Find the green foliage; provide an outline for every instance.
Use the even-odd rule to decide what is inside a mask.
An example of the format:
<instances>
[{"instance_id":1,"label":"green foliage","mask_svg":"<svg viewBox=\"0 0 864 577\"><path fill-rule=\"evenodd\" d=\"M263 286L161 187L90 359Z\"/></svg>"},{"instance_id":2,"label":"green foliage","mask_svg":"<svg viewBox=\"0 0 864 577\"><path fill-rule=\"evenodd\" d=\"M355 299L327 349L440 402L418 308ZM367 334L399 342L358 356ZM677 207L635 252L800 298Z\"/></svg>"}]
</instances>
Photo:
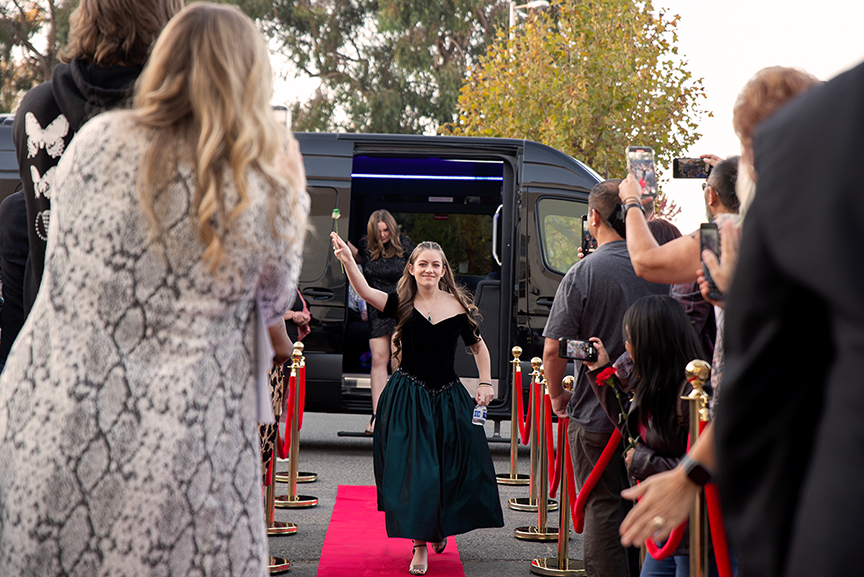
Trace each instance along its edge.
<instances>
[{"instance_id":1,"label":"green foliage","mask_svg":"<svg viewBox=\"0 0 864 577\"><path fill-rule=\"evenodd\" d=\"M57 63L60 49L68 37L69 16L80 0L33 0L29 1L15 0L0 0L0 83L0 112L8 112L16 108L23 93L41 82L50 80L52 70Z\"/></svg>"},{"instance_id":2,"label":"green foliage","mask_svg":"<svg viewBox=\"0 0 864 577\"><path fill-rule=\"evenodd\" d=\"M550 268L563 274L567 272L571 266L579 260L578 251L581 246L581 221L567 216L557 215L547 215L542 224L544 235L544 254Z\"/></svg>"},{"instance_id":3,"label":"green foliage","mask_svg":"<svg viewBox=\"0 0 864 577\"><path fill-rule=\"evenodd\" d=\"M655 15L650 1L618 0L555 0L551 10L533 11L529 19L519 24L511 42L503 29L470 72L460 92L458 121L445 127L445 132L460 135L519 137L539 141L582 160L602 174L614 177L625 175L624 147L632 144L653 146L658 166L666 166L699 137L696 120L702 112L697 103L705 96L701 78L693 78L685 60L678 56L676 28L679 16Z\"/></svg>"},{"instance_id":4,"label":"green foliage","mask_svg":"<svg viewBox=\"0 0 864 577\"><path fill-rule=\"evenodd\" d=\"M311 102L296 108L294 117L299 127L308 130L347 130L361 132L420 133L456 119L456 104L465 70L482 54L495 33L495 25L503 22L507 4L502 0L278 0L271 2L256 0L239 0L234 3L256 19L278 48L284 51L299 71L322 81Z\"/></svg>"},{"instance_id":5,"label":"green foliage","mask_svg":"<svg viewBox=\"0 0 864 577\"><path fill-rule=\"evenodd\" d=\"M492 219L487 215L453 214L439 215L447 221L436 220L436 215L425 213L400 213L394 215L399 223L402 231L416 244L426 240L433 240L441 246L456 274L484 275L493 268L491 252Z\"/></svg>"}]
</instances>

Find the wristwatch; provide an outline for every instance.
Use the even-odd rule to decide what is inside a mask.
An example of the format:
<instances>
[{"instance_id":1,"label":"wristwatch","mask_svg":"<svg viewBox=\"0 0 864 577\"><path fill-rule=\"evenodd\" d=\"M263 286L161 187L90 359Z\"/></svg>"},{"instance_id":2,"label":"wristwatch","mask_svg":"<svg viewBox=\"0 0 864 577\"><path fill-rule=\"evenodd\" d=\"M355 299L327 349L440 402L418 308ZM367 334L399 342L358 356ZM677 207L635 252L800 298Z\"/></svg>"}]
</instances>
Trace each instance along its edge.
<instances>
[{"instance_id":1,"label":"wristwatch","mask_svg":"<svg viewBox=\"0 0 864 577\"><path fill-rule=\"evenodd\" d=\"M622 220L626 220L626 215L630 208L637 208L645 215L645 210L641 203L633 202L621 205L621 216Z\"/></svg>"},{"instance_id":2,"label":"wristwatch","mask_svg":"<svg viewBox=\"0 0 864 577\"><path fill-rule=\"evenodd\" d=\"M685 454L681 460L680 463L687 477L694 483L699 486L703 486L712 481L713 476L712 472L701 463L691 458L689 454Z\"/></svg>"}]
</instances>

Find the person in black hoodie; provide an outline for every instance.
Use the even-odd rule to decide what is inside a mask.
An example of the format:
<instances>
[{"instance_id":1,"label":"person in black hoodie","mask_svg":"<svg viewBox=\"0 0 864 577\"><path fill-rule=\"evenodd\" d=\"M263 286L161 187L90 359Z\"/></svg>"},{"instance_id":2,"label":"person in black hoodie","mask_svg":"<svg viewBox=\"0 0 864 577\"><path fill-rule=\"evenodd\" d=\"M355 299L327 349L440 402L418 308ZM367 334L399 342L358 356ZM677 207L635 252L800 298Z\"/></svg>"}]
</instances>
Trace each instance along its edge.
<instances>
[{"instance_id":1,"label":"person in black hoodie","mask_svg":"<svg viewBox=\"0 0 864 577\"><path fill-rule=\"evenodd\" d=\"M50 215L50 202L55 168L72 138L85 122L101 112L122 105L131 94L132 88L149 54L151 45L170 18L183 7L183 0L82 0L70 18L69 42L61 55L62 64L54 68L51 80L32 89L25 94L15 116L13 127L13 136L26 204L29 250L25 271L24 290L24 317L28 314L38 291L43 273Z\"/></svg>"},{"instance_id":2,"label":"person in black hoodie","mask_svg":"<svg viewBox=\"0 0 864 577\"><path fill-rule=\"evenodd\" d=\"M23 191L19 190L9 196L0 203L0 277L2 284L3 307L0 311L0 373L5 363L10 349L24 322L22 287L28 248L26 221L26 210Z\"/></svg>"}]
</instances>

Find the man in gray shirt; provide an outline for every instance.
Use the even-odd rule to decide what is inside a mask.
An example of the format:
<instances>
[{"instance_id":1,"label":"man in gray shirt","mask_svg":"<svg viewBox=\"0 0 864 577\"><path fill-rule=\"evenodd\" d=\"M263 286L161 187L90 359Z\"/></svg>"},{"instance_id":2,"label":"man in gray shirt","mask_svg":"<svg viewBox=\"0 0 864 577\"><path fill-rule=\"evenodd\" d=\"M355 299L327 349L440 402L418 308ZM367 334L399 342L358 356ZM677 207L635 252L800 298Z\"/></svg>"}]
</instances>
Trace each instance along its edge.
<instances>
[{"instance_id":1,"label":"man in gray shirt","mask_svg":"<svg viewBox=\"0 0 864 577\"><path fill-rule=\"evenodd\" d=\"M572 394L563 390L561 383L568 361L558 357L558 338L584 339L599 337L613 360L625 351L622 324L624 313L634 301L649 294L668 294L668 285L651 283L636 276L631 263L624 238L625 230L618 193L619 180L607 180L595 186L589 196L588 229L597 240L598 248L571 267L558 288L544 332L544 370L555 414L569 417L568 432L577 485L582 486L602 453L614 428L590 387L586 369L577 361L577 378ZM588 577L629 577L639 574L638 550L621 546L618 529L631 504L620 497L620 491L629 487L628 476L622 455L623 445L615 453L588 499L585 509L585 530L583 541L585 567Z\"/></svg>"}]
</instances>

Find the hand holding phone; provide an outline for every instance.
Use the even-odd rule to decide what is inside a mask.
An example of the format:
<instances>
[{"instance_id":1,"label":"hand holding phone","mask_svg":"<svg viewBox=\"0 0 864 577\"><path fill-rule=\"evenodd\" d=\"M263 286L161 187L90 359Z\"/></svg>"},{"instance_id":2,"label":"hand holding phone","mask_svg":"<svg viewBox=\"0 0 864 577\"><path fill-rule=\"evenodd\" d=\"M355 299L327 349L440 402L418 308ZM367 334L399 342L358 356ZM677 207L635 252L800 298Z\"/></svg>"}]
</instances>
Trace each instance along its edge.
<instances>
[{"instance_id":1,"label":"hand holding phone","mask_svg":"<svg viewBox=\"0 0 864 577\"><path fill-rule=\"evenodd\" d=\"M719 260L720 256L720 247L718 227L715 223L704 223L700 225L700 255L706 250L714 254ZM712 278L708 269L703 260L702 265L703 275L709 286L709 290L708 297L713 300L720 301L725 300L725 295L717 288L716 284Z\"/></svg>"},{"instance_id":2,"label":"hand holding phone","mask_svg":"<svg viewBox=\"0 0 864 577\"><path fill-rule=\"evenodd\" d=\"M639 183L641 191L643 197L649 197L656 198L658 191L654 161L654 157L653 148L646 146L629 146L626 150L626 155L628 172L634 176L635 180Z\"/></svg>"}]
</instances>

